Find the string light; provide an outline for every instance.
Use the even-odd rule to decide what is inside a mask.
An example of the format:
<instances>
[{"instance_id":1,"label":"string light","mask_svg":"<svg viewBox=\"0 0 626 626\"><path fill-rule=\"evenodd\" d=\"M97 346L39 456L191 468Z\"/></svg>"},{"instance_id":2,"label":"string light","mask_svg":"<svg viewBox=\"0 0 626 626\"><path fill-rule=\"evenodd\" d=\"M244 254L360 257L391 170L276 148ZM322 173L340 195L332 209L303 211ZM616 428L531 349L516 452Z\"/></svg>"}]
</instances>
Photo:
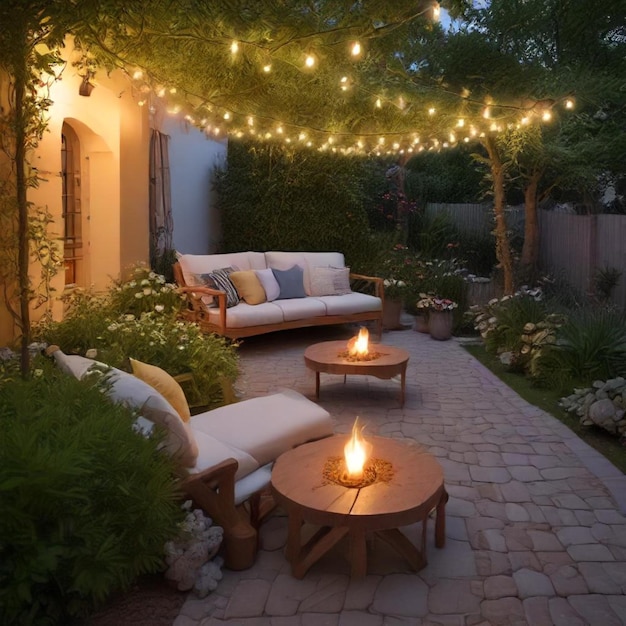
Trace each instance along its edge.
<instances>
[{"instance_id":1,"label":"string light","mask_svg":"<svg viewBox=\"0 0 626 626\"><path fill-rule=\"evenodd\" d=\"M361 46L359 42L357 41L352 44L351 51L352 56L359 56L361 53Z\"/></svg>"},{"instance_id":2,"label":"string light","mask_svg":"<svg viewBox=\"0 0 626 626\"><path fill-rule=\"evenodd\" d=\"M350 133L341 133L335 137L327 133L318 141L318 132L314 131L310 138L305 131L299 130L291 137L285 136L286 130L282 123L269 130L260 122L260 129L255 130L258 121L253 115L241 116L239 123L235 122L235 112L222 109L217 115L230 123L226 133L241 137L247 133L269 140L275 137L288 144L298 140L303 146L314 147L319 150L332 150L346 154L377 151L388 154L398 153L402 154L453 146L459 142L468 143L473 139L484 138L486 132L480 132L480 124L470 125L461 137L457 137L456 129L467 128L468 118L459 116L452 122L453 128L448 129L447 136L442 128L435 131L439 135L444 134L443 140L431 139L433 147L420 145L420 139L417 134L404 131L395 132L386 137L382 135L368 140L357 139L352 146L346 147L346 140L350 137ZM494 107L501 107L487 96L480 111L471 111L467 108L472 106L472 102L464 102L464 114L471 116L479 113L485 120L489 120L485 129L491 132L501 132L505 129L520 128L533 122L533 116L545 122L551 121L553 114L552 108L545 108L558 100L538 101L523 108L503 105L501 113L496 119L492 119ZM380 110L383 106L383 101L393 103L395 108L403 110L407 107L405 95L396 95L396 100L388 100L381 96L375 99L374 106ZM143 81L143 72L138 68L132 75L133 79L142 82L134 88L140 93L149 94L152 89L148 80ZM184 119L202 129L208 134L212 127L204 117L201 121L193 115L186 115ZM176 87L158 86L153 93L163 98L168 94L177 94ZM339 77L340 88L344 91L354 86L349 75ZM319 61L313 52L307 54L305 61L307 67L312 67ZM168 114L177 115L182 109L179 104L172 103L166 110ZM569 97L560 101L563 107L570 110L574 108L574 100ZM514 122L506 111L517 109L523 114ZM429 117L439 113L434 106L426 109ZM213 111L212 105L205 103L202 108L204 113ZM137 102L138 106L145 106L148 100L144 95ZM212 135L218 135L223 131L215 125L212 130ZM268 71L272 66L268 63L262 70ZM151 104L151 112L156 112L155 106ZM522 111L532 111L525 115ZM463 94L468 95L465 89Z\"/></svg>"},{"instance_id":3,"label":"string light","mask_svg":"<svg viewBox=\"0 0 626 626\"><path fill-rule=\"evenodd\" d=\"M440 16L440 5L437 3L436 2L433 6L433 18L436 20L438 20Z\"/></svg>"},{"instance_id":4,"label":"string light","mask_svg":"<svg viewBox=\"0 0 626 626\"><path fill-rule=\"evenodd\" d=\"M235 40L232 41L230 48L231 52L234 56L235 53L236 55L239 50L239 45L237 41Z\"/></svg>"},{"instance_id":5,"label":"string light","mask_svg":"<svg viewBox=\"0 0 626 626\"><path fill-rule=\"evenodd\" d=\"M271 64L267 64L263 66L263 71L266 73L270 73L272 68Z\"/></svg>"}]
</instances>

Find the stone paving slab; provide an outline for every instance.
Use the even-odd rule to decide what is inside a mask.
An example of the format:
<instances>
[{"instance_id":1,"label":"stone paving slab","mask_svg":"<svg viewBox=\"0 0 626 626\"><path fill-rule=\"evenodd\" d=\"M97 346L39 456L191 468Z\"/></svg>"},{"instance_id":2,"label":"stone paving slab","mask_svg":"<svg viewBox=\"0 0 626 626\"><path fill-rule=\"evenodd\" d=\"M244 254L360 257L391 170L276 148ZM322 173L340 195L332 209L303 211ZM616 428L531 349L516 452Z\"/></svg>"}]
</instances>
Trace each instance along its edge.
<instances>
[{"instance_id":1,"label":"stone paving slab","mask_svg":"<svg viewBox=\"0 0 626 626\"><path fill-rule=\"evenodd\" d=\"M441 463L450 497L447 509L446 546L435 549L432 524L428 526L427 566L415 574L402 558L376 539L369 547L367 577L359 582L350 580L346 546L340 543L311 568L302 580L293 579L284 555L287 519L280 509L261 528L261 549L254 567L240 573L226 570L217 590L202 601L190 595L173 626L367 626L626 625L626 476L556 419L526 402L468 354L457 340L441 342L409 329L384 333L383 342L410 351L404 408L398 404L399 381L364 377L341 377L322 374L320 404L332 414L336 433L348 433L357 414L369 434L412 440L426 447ZM305 347L318 342L352 337L357 328L341 326L276 333L244 341L240 348L241 376L236 386L241 396L254 398L289 386L313 399L315 379L302 360ZM420 524L402 529L414 541L420 534Z\"/></svg>"}]
</instances>

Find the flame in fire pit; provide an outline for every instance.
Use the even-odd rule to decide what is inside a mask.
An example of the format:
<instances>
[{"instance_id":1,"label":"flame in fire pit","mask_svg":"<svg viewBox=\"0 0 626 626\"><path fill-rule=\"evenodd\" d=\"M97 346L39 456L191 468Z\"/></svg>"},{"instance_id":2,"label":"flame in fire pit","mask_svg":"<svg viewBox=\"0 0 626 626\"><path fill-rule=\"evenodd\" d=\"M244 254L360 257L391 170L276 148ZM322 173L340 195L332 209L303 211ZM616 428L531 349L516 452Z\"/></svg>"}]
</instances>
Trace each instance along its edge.
<instances>
[{"instance_id":1,"label":"flame in fire pit","mask_svg":"<svg viewBox=\"0 0 626 626\"><path fill-rule=\"evenodd\" d=\"M358 427L358 416L353 425L351 437L344 448L344 453L345 461L348 477L352 479L357 479L362 478L365 463L368 458L371 445L364 440L361 433L363 429Z\"/></svg>"},{"instance_id":2,"label":"flame in fire pit","mask_svg":"<svg viewBox=\"0 0 626 626\"><path fill-rule=\"evenodd\" d=\"M352 356L367 356L369 352L368 346L369 340L369 333L366 327L361 327L357 336L349 340L347 345L348 353Z\"/></svg>"}]
</instances>

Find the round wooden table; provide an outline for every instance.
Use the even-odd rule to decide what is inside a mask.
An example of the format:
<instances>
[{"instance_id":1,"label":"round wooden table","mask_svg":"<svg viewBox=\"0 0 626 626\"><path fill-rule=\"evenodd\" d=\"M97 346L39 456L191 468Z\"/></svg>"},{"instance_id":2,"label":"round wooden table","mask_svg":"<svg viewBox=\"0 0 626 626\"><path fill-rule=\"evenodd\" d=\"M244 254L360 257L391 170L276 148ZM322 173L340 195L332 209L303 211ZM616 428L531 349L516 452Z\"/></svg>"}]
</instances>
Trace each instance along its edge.
<instances>
[{"instance_id":1,"label":"round wooden table","mask_svg":"<svg viewBox=\"0 0 626 626\"><path fill-rule=\"evenodd\" d=\"M380 437L366 437L373 445L371 457L391 462L393 470L390 482L378 482L366 487L354 488L326 482L323 477L324 466L330 457L343 457L343 450L349 436L339 435L300 446L285 453L277 459L272 472L271 487L276 501L286 509L288 516L287 556L294 577L302 578L308 569L344 537L348 536L350 543L351 575L356 578L365 576L367 568L366 536L374 533L399 552L416 572L427 564L425 548L428 516L436 508L435 544L439 549L445 544L445 505L448 499L443 480L443 470L435 458L419 447L399 440ZM421 545L415 546L398 528L422 521ZM302 546L301 529L305 522L321 527L306 544Z\"/></svg>"},{"instance_id":2,"label":"round wooden table","mask_svg":"<svg viewBox=\"0 0 626 626\"><path fill-rule=\"evenodd\" d=\"M400 348L379 344L370 344L370 350L378 352L380 356L375 359L367 361L356 361L350 360L340 355L347 350L347 341L331 341L314 344L307 347L304 353L305 366L316 373L316 398L319 399L320 387L320 373L344 375L344 381L346 375L370 375L380 379L389 379L400 374L401 380L400 403L404 406L406 377L406 371L410 353Z\"/></svg>"}]
</instances>

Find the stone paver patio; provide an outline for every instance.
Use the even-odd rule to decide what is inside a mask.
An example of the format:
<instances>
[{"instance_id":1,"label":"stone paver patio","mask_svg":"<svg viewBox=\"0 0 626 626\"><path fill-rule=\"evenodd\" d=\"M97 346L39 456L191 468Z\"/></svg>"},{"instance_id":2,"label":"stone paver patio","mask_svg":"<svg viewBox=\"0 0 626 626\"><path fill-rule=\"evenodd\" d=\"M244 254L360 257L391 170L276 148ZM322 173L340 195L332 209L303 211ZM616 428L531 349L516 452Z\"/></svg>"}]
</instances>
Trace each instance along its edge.
<instances>
[{"instance_id":1,"label":"stone paver patio","mask_svg":"<svg viewBox=\"0 0 626 626\"><path fill-rule=\"evenodd\" d=\"M322 374L321 405L332 414L337 433L348 433L357 414L367 426L365 433L412 439L426 446L443 466L448 492L446 546L440 551L433 546L433 523L429 523L428 565L418 573L411 572L401 557L379 542L372 543L366 579L351 582L348 563L341 544L315 565L302 580L293 579L283 553L286 537L286 516L279 510L262 526L262 548L253 568L240 572L225 571L217 590L202 600L189 596L174 626L317 626L446 625L616 626L626 623L626 476L556 419L524 401L472 357L454 340L441 343L411 329L383 333L383 343L402 347L411 353L407 375L406 403L401 410L398 400L399 381L386 381L368 377L350 377L344 386L343 377ZM238 386L242 396L253 398L288 386L314 398L315 375L304 366L303 351L311 343L353 336L350 327L338 327L279 333L247 340L240 349L242 373ZM404 529L409 534L420 532L418 526Z\"/></svg>"}]
</instances>

